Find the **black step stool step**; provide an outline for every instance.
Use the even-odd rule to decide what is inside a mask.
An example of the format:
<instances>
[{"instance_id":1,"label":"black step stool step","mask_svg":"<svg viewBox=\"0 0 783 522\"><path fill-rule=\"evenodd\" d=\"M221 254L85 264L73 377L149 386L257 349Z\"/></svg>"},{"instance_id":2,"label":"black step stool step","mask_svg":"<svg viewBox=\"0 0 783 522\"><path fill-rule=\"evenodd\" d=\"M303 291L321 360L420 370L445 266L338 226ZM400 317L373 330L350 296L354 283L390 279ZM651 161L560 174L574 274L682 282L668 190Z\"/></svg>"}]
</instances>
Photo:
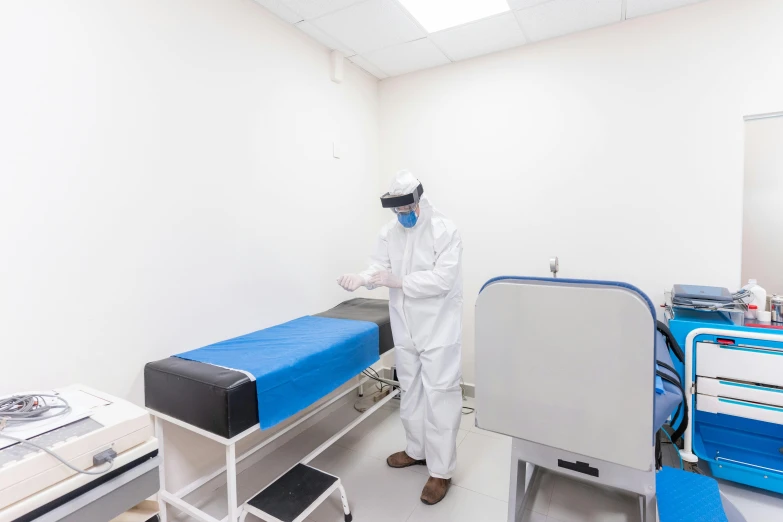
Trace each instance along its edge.
<instances>
[{"instance_id":1,"label":"black step stool step","mask_svg":"<svg viewBox=\"0 0 783 522\"><path fill-rule=\"evenodd\" d=\"M309 508L326 493L334 490L339 478L304 464L298 464L291 469L247 502L249 507L271 516L282 522L295 522Z\"/></svg>"}]
</instances>

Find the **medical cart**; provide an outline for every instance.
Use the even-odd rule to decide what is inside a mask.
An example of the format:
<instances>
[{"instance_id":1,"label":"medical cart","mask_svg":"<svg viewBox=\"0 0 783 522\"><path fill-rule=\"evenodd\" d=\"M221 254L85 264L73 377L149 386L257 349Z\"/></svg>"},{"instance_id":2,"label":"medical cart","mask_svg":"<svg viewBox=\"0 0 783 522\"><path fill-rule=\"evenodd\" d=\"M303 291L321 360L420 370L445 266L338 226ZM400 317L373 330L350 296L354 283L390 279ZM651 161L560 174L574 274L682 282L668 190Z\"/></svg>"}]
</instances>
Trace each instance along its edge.
<instances>
[{"instance_id":1,"label":"medical cart","mask_svg":"<svg viewBox=\"0 0 783 522\"><path fill-rule=\"evenodd\" d=\"M783 493L783 330L778 329L735 325L726 314L674 308L669 324L670 330L685 353L685 364L675 363L685 385L690 421L684 435L683 459L691 463L704 462L714 477Z\"/></svg>"}]
</instances>

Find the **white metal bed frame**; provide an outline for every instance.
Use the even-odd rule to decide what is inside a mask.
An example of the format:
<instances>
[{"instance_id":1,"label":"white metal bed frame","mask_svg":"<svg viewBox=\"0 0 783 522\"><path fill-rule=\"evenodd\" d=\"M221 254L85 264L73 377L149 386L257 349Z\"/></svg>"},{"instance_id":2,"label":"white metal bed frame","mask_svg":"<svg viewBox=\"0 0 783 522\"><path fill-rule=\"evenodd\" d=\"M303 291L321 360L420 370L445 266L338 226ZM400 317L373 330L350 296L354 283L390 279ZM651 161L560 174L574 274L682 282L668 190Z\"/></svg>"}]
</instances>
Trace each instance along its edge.
<instances>
[{"instance_id":1,"label":"white metal bed frame","mask_svg":"<svg viewBox=\"0 0 783 522\"><path fill-rule=\"evenodd\" d=\"M258 424L229 439L207 431L165 414L149 409L149 413L154 417L156 436L159 442L160 472L160 488L159 497L161 522L169 522L167 510L169 505L202 522L236 522L247 515L244 502L238 505L237 496L237 464L241 462L336 403L355 390L359 389L361 394L364 387L370 380L365 378L345 390L239 456L236 453L236 443L259 430ZM211 473L201 477L176 492L167 491L166 482L165 449L163 429L163 421L169 422L221 444L225 446L225 457L226 465ZM221 519L216 519L195 506L185 501L184 497L226 472L228 515ZM298 463L308 464L352 429L400 393L399 389L395 389L336 434L322 444ZM344 499L345 494L341 491Z\"/></svg>"}]
</instances>

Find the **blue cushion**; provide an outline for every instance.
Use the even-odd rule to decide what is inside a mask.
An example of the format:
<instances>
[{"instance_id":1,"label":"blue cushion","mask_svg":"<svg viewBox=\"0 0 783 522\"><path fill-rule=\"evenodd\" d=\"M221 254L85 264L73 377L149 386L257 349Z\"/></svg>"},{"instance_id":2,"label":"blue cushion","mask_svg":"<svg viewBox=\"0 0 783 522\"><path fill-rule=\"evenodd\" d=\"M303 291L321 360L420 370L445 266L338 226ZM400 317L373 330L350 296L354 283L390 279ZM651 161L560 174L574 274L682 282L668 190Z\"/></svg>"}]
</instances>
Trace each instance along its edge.
<instances>
[{"instance_id":1,"label":"blue cushion","mask_svg":"<svg viewBox=\"0 0 783 522\"><path fill-rule=\"evenodd\" d=\"M672 468L665 467L656 474L656 486L659 518L661 522L728 522L722 503L717 481L709 477Z\"/></svg>"}]
</instances>

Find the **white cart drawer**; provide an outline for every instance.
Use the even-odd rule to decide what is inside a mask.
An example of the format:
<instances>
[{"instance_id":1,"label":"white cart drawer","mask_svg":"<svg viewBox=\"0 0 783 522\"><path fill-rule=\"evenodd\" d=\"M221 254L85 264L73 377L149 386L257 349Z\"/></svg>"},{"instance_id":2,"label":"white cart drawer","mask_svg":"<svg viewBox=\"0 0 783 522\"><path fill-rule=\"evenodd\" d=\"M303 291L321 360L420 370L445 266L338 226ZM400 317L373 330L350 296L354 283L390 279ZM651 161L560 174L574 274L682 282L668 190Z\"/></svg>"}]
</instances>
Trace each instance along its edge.
<instances>
[{"instance_id":1,"label":"white cart drawer","mask_svg":"<svg viewBox=\"0 0 783 522\"><path fill-rule=\"evenodd\" d=\"M697 410L709 413L729 415L783 425L783 408L769 405L765 405L734 399L697 394Z\"/></svg>"},{"instance_id":2,"label":"white cart drawer","mask_svg":"<svg viewBox=\"0 0 783 522\"><path fill-rule=\"evenodd\" d=\"M709 343L697 343L697 376L734 380L778 386L783 386L783 351L769 350L735 346L728 346Z\"/></svg>"},{"instance_id":3,"label":"white cart drawer","mask_svg":"<svg viewBox=\"0 0 783 522\"><path fill-rule=\"evenodd\" d=\"M756 385L725 380L714 379L705 377L699 377L697 381L697 393L705 395L734 399L775 406L783 408L783 389L779 388L773 388Z\"/></svg>"}]
</instances>

